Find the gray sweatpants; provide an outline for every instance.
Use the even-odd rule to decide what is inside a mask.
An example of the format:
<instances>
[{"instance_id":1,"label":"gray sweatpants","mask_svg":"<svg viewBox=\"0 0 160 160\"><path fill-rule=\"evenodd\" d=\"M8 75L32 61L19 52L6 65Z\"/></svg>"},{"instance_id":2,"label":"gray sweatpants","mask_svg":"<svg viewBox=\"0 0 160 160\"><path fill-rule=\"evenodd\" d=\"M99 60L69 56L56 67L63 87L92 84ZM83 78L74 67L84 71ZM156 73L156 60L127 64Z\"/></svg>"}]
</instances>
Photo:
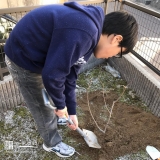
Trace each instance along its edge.
<instances>
[{"instance_id":1,"label":"gray sweatpants","mask_svg":"<svg viewBox=\"0 0 160 160\"><path fill-rule=\"evenodd\" d=\"M29 109L34 119L38 129L38 131L43 139L45 145L49 147L53 147L54 146L58 143L62 141L62 140L57 130L57 117L54 113L52 109L46 107L43 103L42 93L41 92L42 88L44 88L41 75L36 73L33 73L18 66L13 62L6 56L5 59L8 69L14 80L19 88L22 95L25 101L27 106Z\"/></svg>"}]
</instances>

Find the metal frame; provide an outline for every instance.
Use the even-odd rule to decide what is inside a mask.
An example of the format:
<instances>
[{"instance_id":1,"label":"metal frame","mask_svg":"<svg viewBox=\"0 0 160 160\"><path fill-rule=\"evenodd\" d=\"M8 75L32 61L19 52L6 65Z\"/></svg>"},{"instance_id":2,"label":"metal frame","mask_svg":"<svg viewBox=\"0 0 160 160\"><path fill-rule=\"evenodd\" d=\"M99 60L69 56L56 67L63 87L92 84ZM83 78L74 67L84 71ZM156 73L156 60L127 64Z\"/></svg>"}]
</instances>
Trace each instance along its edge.
<instances>
[{"instance_id":1,"label":"metal frame","mask_svg":"<svg viewBox=\"0 0 160 160\"><path fill-rule=\"evenodd\" d=\"M158 18L160 18L160 13L153 10L152 10L145 8L144 7L134 3L130 1L121 1L121 10L123 10L123 5L126 5L136 9L143 12ZM131 53L144 63L146 65L153 71L158 75L160 76L160 70L159 70L146 60L136 52L133 50L132 49Z\"/></svg>"},{"instance_id":2,"label":"metal frame","mask_svg":"<svg viewBox=\"0 0 160 160\"><path fill-rule=\"evenodd\" d=\"M131 53L144 63L146 65L158 75L160 76L160 70L159 70L151 64L141 56L136 52L133 50L132 49Z\"/></svg>"},{"instance_id":3,"label":"metal frame","mask_svg":"<svg viewBox=\"0 0 160 160\"><path fill-rule=\"evenodd\" d=\"M159 18L160 18L160 13L156 12L156 11L145 8L144 7L134 3L130 1L122 1L122 5L124 5L124 4L136 9L137 9L151 15L156 17Z\"/></svg>"}]
</instances>

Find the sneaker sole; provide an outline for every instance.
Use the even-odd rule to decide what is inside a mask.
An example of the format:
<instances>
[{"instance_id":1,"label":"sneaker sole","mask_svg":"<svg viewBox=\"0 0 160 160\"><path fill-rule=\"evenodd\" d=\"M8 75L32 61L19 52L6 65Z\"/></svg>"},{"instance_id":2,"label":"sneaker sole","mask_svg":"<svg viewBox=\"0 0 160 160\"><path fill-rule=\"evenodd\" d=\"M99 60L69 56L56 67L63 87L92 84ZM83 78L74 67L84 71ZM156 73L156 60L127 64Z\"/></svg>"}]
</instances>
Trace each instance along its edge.
<instances>
[{"instance_id":1,"label":"sneaker sole","mask_svg":"<svg viewBox=\"0 0 160 160\"><path fill-rule=\"evenodd\" d=\"M43 143L43 149L48 152L53 152L60 157L65 158L70 157L76 152L74 152L68 156L62 155L58 152L56 152L52 150L50 149L52 148L47 148Z\"/></svg>"},{"instance_id":2,"label":"sneaker sole","mask_svg":"<svg viewBox=\"0 0 160 160\"><path fill-rule=\"evenodd\" d=\"M67 123L56 123L59 125L67 125Z\"/></svg>"}]
</instances>

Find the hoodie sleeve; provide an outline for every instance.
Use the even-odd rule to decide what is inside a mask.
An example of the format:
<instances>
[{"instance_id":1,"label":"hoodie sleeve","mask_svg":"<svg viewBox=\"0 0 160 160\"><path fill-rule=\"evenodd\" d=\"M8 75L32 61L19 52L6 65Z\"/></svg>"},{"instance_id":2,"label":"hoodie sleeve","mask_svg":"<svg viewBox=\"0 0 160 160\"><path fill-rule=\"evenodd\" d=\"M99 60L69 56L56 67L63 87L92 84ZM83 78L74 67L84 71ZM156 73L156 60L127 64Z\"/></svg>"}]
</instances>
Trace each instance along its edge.
<instances>
[{"instance_id":1,"label":"hoodie sleeve","mask_svg":"<svg viewBox=\"0 0 160 160\"><path fill-rule=\"evenodd\" d=\"M65 100L69 115L75 115L76 113L76 105L77 107L76 99L76 95L75 91L76 85L76 80L78 76L77 75L80 68L80 66L76 65L75 67L75 65L71 67L70 74L66 77L65 86L64 95L65 93L66 100Z\"/></svg>"},{"instance_id":2,"label":"hoodie sleeve","mask_svg":"<svg viewBox=\"0 0 160 160\"><path fill-rule=\"evenodd\" d=\"M44 85L48 93L52 99L57 109L63 109L66 105L66 100L70 106L71 104L69 111L68 109L69 114L76 114L75 111L76 104L75 103L75 95L73 90L75 90L75 83L77 76L75 72L74 64L79 58L80 57L87 53L92 45L92 38L86 32L75 29L55 29L53 34L46 58L44 67L42 71L42 77ZM69 103L69 101L73 101L71 102ZM66 93L67 97L65 96ZM67 87L66 89L64 88ZM65 94L64 93L65 90Z\"/></svg>"}]
</instances>

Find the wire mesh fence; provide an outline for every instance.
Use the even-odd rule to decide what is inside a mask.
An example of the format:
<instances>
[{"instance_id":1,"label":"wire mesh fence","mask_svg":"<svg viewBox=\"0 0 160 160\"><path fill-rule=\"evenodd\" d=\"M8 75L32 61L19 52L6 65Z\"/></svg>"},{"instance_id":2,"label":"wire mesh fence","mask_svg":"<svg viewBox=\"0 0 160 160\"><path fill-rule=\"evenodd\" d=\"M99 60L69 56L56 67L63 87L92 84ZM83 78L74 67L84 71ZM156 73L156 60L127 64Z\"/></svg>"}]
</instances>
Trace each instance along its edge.
<instances>
[{"instance_id":1,"label":"wire mesh fence","mask_svg":"<svg viewBox=\"0 0 160 160\"><path fill-rule=\"evenodd\" d=\"M120 10L121 4L118 0L112 0L108 2L107 5L107 14L114 11L119 11Z\"/></svg>"},{"instance_id":2,"label":"wire mesh fence","mask_svg":"<svg viewBox=\"0 0 160 160\"><path fill-rule=\"evenodd\" d=\"M159 70L160 70L160 18L154 16L139 10L126 5L123 5L123 10L124 10L132 14L136 19L139 25L139 28L138 41L135 47L134 46L134 51L140 55L142 57L156 68Z\"/></svg>"}]
</instances>

